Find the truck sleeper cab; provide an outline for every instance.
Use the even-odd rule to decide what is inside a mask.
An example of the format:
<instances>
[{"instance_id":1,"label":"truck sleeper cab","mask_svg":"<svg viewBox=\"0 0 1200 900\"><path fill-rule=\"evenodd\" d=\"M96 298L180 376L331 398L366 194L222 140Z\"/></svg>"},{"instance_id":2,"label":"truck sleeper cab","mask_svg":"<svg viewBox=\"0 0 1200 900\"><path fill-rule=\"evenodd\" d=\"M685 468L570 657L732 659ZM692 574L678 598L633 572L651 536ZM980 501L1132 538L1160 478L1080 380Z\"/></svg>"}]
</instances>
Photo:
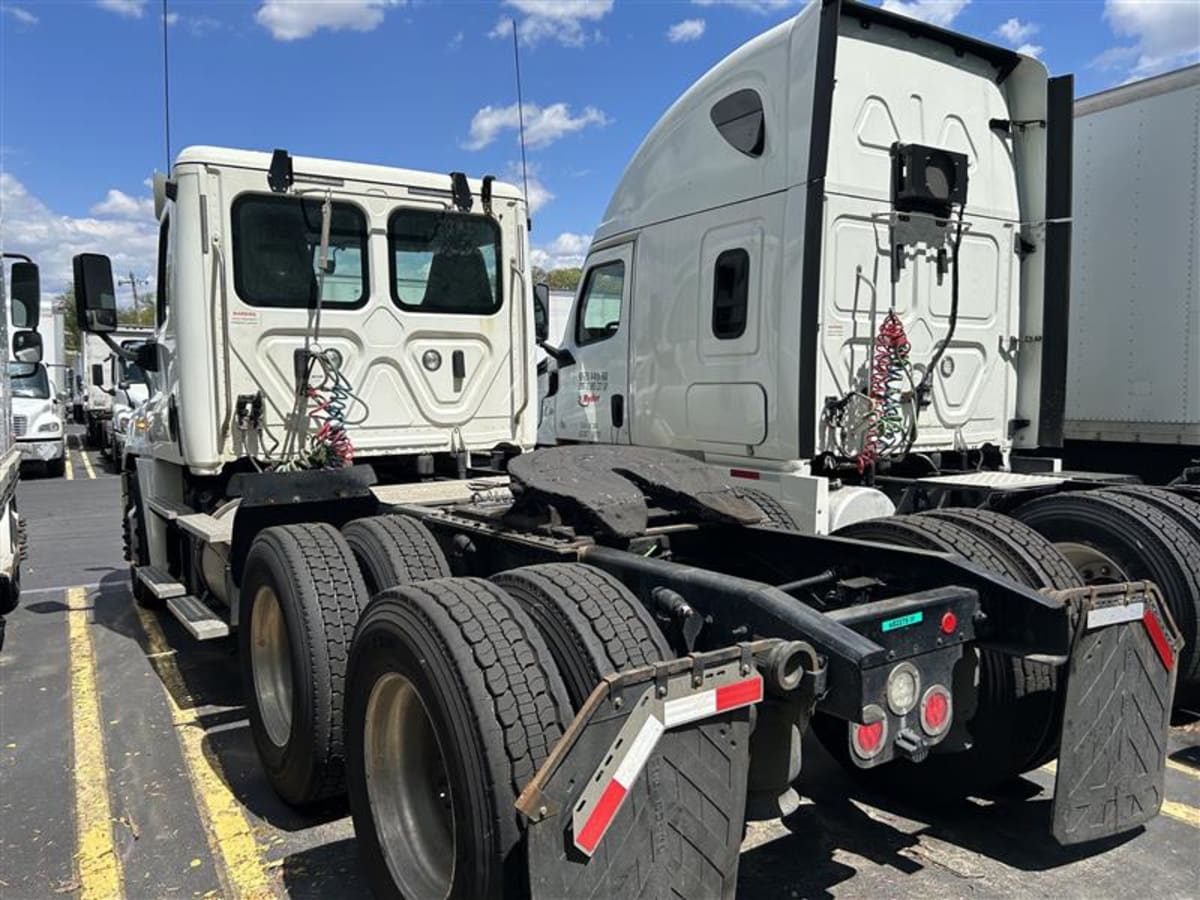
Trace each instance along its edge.
<instances>
[{"instance_id":1,"label":"truck sleeper cab","mask_svg":"<svg viewBox=\"0 0 1200 900\"><path fill-rule=\"evenodd\" d=\"M1183 560L1200 555L1200 507L1182 485L1166 493L1102 473L1062 472L1059 460L1014 457L1013 450L1062 446L1070 285L1072 78L1051 78L1037 60L860 3L810 3L802 12L735 51L690 87L654 126L629 164L593 237L562 347L552 349L540 417L539 443L607 443L672 449L706 461L780 505L803 531L901 539L932 549L961 550L963 519L936 536L868 523L896 514L946 507L985 508L1026 520L1064 552L1089 584L1110 577L1156 581L1187 639L1185 681L1200 681L1200 581Z\"/></svg>"}]
</instances>

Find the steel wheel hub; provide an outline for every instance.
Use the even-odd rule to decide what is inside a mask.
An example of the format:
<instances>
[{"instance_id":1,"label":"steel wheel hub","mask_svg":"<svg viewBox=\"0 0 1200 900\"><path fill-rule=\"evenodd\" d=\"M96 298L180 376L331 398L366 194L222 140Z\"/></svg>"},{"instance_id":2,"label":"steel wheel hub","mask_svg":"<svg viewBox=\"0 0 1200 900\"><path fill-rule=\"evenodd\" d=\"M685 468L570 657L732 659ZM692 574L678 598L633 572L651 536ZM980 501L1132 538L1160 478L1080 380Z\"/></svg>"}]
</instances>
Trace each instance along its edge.
<instances>
[{"instance_id":1,"label":"steel wheel hub","mask_svg":"<svg viewBox=\"0 0 1200 900\"><path fill-rule=\"evenodd\" d=\"M252 605L251 638L251 663L257 703L264 727L271 742L281 748L287 745L291 733L293 700L292 667L286 623L275 590L265 585L258 589Z\"/></svg>"},{"instance_id":2,"label":"steel wheel hub","mask_svg":"<svg viewBox=\"0 0 1200 900\"><path fill-rule=\"evenodd\" d=\"M453 800L440 745L421 697L408 679L395 672L386 674L376 682L369 697L365 716L364 755L367 795L380 845L395 884L406 897L447 898L454 878L455 844Z\"/></svg>"}]
</instances>

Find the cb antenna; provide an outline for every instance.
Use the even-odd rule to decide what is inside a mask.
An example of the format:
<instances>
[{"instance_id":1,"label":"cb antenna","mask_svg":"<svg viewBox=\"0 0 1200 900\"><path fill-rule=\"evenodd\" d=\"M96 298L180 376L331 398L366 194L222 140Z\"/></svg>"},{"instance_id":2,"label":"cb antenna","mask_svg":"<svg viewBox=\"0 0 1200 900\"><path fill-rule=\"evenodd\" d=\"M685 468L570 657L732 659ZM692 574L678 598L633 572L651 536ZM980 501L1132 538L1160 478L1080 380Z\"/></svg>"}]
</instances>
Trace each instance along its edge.
<instances>
[{"instance_id":1,"label":"cb antenna","mask_svg":"<svg viewBox=\"0 0 1200 900\"><path fill-rule=\"evenodd\" d=\"M522 172L527 214L527 230L531 232L532 228L532 223L529 204L528 172L527 167L525 133L523 115L523 99L522 95L517 27L514 19L510 18L514 47L514 53L519 129L521 152Z\"/></svg>"},{"instance_id":2,"label":"cb antenna","mask_svg":"<svg viewBox=\"0 0 1200 900\"><path fill-rule=\"evenodd\" d=\"M168 24L168 17L167 0L162 0L162 30L164 109L164 121L166 160L166 171L169 177L171 167L170 109L169 88Z\"/></svg>"}]
</instances>

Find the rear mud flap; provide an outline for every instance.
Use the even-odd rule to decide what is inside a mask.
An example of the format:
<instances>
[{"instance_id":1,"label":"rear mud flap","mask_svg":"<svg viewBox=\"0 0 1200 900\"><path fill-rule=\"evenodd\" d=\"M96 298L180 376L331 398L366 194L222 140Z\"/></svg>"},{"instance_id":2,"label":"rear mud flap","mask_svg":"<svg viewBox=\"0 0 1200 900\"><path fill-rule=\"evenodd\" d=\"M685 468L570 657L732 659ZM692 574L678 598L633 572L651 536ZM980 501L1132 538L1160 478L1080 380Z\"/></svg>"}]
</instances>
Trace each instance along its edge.
<instances>
[{"instance_id":1,"label":"rear mud flap","mask_svg":"<svg viewBox=\"0 0 1200 900\"><path fill-rule=\"evenodd\" d=\"M1145 582L1090 589L1071 598L1077 635L1068 664L1063 726L1053 809L1053 835L1062 844L1077 844L1125 832L1153 818L1161 808L1169 722L1177 670L1176 661L1183 641L1154 585Z\"/></svg>"},{"instance_id":2,"label":"rear mud flap","mask_svg":"<svg viewBox=\"0 0 1200 900\"><path fill-rule=\"evenodd\" d=\"M595 690L545 764L518 798L517 808L528 820L528 864L532 900L571 898L733 898L746 799L752 708L763 697L763 681L754 664L754 648L774 642L758 642L649 666L610 677Z\"/></svg>"}]
</instances>

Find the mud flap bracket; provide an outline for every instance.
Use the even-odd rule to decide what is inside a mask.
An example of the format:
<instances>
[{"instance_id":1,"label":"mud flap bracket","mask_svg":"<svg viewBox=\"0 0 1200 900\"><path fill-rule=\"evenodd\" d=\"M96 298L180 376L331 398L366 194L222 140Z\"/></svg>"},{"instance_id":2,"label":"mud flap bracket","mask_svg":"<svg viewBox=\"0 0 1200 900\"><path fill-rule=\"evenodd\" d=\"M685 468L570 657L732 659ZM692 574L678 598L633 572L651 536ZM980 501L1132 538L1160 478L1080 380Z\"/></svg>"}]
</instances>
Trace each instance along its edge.
<instances>
[{"instance_id":1,"label":"mud flap bracket","mask_svg":"<svg viewBox=\"0 0 1200 900\"><path fill-rule=\"evenodd\" d=\"M768 640L702 653L610 676L594 690L553 752L517 800L517 810L526 818L531 898L733 898L746 801L752 709L764 696L764 680L758 668L779 641Z\"/></svg>"},{"instance_id":2,"label":"mud flap bracket","mask_svg":"<svg viewBox=\"0 0 1200 900\"><path fill-rule=\"evenodd\" d=\"M1126 832L1152 819L1161 808L1169 722L1182 638L1154 584L1141 582L1072 590L1067 598L1076 635L1068 663L1060 757L1057 765L1052 830L1056 840L1067 846Z\"/></svg>"}]
</instances>

